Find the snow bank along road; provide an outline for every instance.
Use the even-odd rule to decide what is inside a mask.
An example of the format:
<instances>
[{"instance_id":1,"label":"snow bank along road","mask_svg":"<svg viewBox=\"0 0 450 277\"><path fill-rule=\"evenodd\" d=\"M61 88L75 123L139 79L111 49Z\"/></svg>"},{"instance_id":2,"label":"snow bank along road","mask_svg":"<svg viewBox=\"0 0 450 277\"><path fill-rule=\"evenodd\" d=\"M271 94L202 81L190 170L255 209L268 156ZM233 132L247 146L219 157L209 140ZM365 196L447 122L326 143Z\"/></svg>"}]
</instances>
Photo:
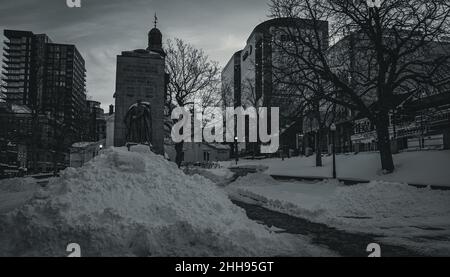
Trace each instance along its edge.
<instances>
[{"instance_id":1,"label":"snow bank along road","mask_svg":"<svg viewBox=\"0 0 450 277\"><path fill-rule=\"evenodd\" d=\"M337 174L339 178L350 179L375 180L393 182L398 182L422 185L450 186L450 172L449 168L450 160L450 150L443 151L428 151L406 152L394 155L394 161L397 168L393 174L383 175L380 169L379 153L361 153L357 154L337 155ZM332 173L332 157L325 156L323 159L324 167L315 167L315 157L294 157L283 161L279 159L251 160L240 160L239 166L263 166L269 168L265 173L270 175L330 178ZM225 167L234 166L234 163L226 162L221 164Z\"/></svg>"},{"instance_id":2,"label":"snow bank along road","mask_svg":"<svg viewBox=\"0 0 450 277\"><path fill-rule=\"evenodd\" d=\"M374 182L352 186L345 186L335 181L310 182L280 182L264 174L252 174L238 179L225 188L232 199L248 204L260 206L273 211L327 226L347 233L358 234L364 237L375 237L379 243L386 245L396 245L407 249L411 253L428 256L450 256L450 191L432 190L428 188L421 189L398 183L380 182ZM310 227L318 233L315 235L333 236L331 229L319 228L315 225L307 224L303 220L302 225L306 230ZM391 253L408 253L395 251ZM339 232L333 235L339 237ZM276 227L283 228L277 224Z\"/></svg>"}]
</instances>

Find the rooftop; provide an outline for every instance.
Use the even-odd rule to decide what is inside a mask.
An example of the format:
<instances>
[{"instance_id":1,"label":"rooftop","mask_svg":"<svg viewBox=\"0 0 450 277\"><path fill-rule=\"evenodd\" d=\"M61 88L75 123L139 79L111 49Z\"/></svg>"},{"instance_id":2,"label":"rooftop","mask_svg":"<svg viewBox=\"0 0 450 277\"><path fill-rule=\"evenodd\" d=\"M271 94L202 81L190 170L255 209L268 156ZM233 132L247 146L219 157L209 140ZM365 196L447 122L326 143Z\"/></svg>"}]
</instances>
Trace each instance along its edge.
<instances>
[{"instance_id":1,"label":"rooftop","mask_svg":"<svg viewBox=\"0 0 450 277\"><path fill-rule=\"evenodd\" d=\"M295 18L275 18L266 21L256 26L249 37L247 41L248 44L250 40L255 33L262 33L266 32L272 27L277 27L298 26L305 26L303 27L311 26L313 25L313 21L309 19ZM326 21L318 21L319 25L322 25L323 28L328 28L328 22Z\"/></svg>"},{"instance_id":2,"label":"rooftop","mask_svg":"<svg viewBox=\"0 0 450 277\"><path fill-rule=\"evenodd\" d=\"M31 109L26 106L20 105L11 104L13 105L11 107L13 112L16 113L26 114L30 114L32 113Z\"/></svg>"}]
</instances>

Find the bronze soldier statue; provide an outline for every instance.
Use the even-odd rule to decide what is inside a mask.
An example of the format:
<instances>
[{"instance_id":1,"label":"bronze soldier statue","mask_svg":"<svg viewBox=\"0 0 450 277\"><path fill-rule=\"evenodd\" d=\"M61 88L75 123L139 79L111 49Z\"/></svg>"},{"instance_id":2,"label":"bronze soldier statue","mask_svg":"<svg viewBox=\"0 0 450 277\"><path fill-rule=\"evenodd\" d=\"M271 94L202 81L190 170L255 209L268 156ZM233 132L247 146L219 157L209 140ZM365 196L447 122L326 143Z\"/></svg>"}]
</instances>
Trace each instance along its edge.
<instances>
[{"instance_id":1,"label":"bronze soldier statue","mask_svg":"<svg viewBox=\"0 0 450 277\"><path fill-rule=\"evenodd\" d=\"M127 130L126 140L128 149L130 150L131 145L142 144L148 144L152 151L152 129L151 108L149 103L145 103L140 100L137 103L131 106L126 114L124 119Z\"/></svg>"}]
</instances>

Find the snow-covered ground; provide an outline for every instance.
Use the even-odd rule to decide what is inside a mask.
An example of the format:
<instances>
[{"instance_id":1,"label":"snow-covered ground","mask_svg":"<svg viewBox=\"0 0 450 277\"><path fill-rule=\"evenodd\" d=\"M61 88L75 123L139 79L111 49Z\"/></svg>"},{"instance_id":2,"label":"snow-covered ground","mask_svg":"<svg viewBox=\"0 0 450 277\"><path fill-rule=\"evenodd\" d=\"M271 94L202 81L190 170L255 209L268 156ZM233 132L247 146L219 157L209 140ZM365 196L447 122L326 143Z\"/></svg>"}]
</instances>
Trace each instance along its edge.
<instances>
[{"instance_id":1,"label":"snow-covered ground","mask_svg":"<svg viewBox=\"0 0 450 277\"><path fill-rule=\"evenodd\" d=\"M122 148L109 149L82 168L76 169L70 168L61 173L61 177L52 179L46 188L40 188L27 179L0 180L0 256L66 256L66 246L70 243L79 243L83 256L330 256L335 254L328 250L314 245L305 237L282 234L248 219L244 210L232 204L226 193L204 177L198 175L188 176L162 157L149 152L148 147L134 147L131 153Z\"/></svg>"},{"instance_id":2,"label":"snow-covered ground","mask_svg":"<svg viewBox=\"0 0 450 277\"><path fill-rule=\"evenodd\" d=\"M420 189L403 184L379 181L353 186L344 186L335 181L328 181L312 183L298 182L279 182L264 174L253 174L240 178L226 189L231 197L241 201L260 205L272 210L307 219L313 222L322 223L345 231L366 233L384 236L381 242L406 246L422 254L450 256L450 191L439 191L428 189Z\"/></svg>"},{"instance_id":3,"label":"snow-covered ground","mask_svg":"<svg viewBox=\"0 0 450 277\"><path fill-rule=\"evenodd\" d=\"M366 153L343 155L337 155L337 175L341 178L352 178L368 180L375 180L395 182L403 182L417 184L429 185L450 186L450 151L428 151L406 152L394 155L394 161L396 165L396 170L393 174L383 175L381 169L380 159L378 153ZM271 159L254 161L252 160L241 160L238 165L263 165L269 167L267 174L274 175L311 177L332 177L332 157L323 157L324 167L315 167L315 157L297 157L283 160L279 159ZM230 162L225 162L223 166L230 166Z\"/></svg>"},{"instance_id":4,"label":"snow-covered ground","mask_svg":"<svg viewBox=\"0 0 450 277\"><path fill-rule=\"evenodd\" d=\"M38 191L39 187L34 179L30 178L11 178L13 179L0 180L0 214L8 212L13 210L21 206L24 202L33 198L34 194Z\"/></svg>"},{"instance_id":5,"label":"snow-covered ground","mask_svg":"<svg viewBox=\"0 0 450 277\"><path fill-rule=\"evenodd\" d=\"M197 167L189 167L184 169L184 172L189 175L193 175L197 174L204 177L217 184L218 185L224 185L228 183L234 177L234 173L232 173L229 169L225 167L208 169Z\"/></svg>"}]
</instances>

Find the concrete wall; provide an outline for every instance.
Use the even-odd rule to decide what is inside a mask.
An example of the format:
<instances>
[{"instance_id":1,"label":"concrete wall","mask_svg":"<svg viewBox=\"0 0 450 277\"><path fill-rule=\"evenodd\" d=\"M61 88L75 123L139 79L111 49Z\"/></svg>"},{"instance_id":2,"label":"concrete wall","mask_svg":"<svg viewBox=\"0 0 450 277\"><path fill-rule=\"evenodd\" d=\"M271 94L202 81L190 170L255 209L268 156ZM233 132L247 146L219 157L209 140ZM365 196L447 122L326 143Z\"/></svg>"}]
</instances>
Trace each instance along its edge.
<instances>
[{"instance_id":1,"label":"concrete wall","mask_svg":"<svg viewBox=\"0 0 450 277\"><path fill-rule=\"evenodd\" d=\"M115 116L113 115L111 115L106 118L106 133L105 148L108 148L114 146L114 136Z\"/></svg>"},{"instance_id":2,"label":"concrete wall","mask_svg":"<svg viewBox=\"0 0 450 277\"><path fill-rule=\"evenodd\" d=\"M74 168L78 168L83 166L91 160L97 156L98 156L103 147L100 146L104 145L104 141L100 141L98 142L94 142L83 147L73 147L70 149L69 162L69 166Z\"/></svg>"},{"instance_id":3,"label":"concrete wall","mask_svg":"<svg viewBox=\"0 0 450 277\"><path fill-rule=\"evenodd\" d=\"M423 138L417 137L419 138L414 138L408 139L408 149L414 149L419 150L424 148L429 149L441 149L445 147L444 135L434 135L432 136L424 136Z\"/></svg>"}]
</instances>

